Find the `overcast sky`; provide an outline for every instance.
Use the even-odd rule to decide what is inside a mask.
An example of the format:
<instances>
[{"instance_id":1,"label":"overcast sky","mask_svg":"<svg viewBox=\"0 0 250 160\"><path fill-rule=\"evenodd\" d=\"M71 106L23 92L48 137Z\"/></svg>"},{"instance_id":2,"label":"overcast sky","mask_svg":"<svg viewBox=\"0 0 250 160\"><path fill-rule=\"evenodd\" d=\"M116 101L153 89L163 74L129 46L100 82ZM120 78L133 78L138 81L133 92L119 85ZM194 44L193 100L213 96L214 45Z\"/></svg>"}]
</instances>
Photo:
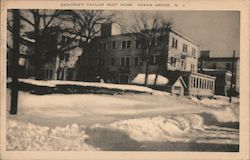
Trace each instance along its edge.
<instances>
[{"instance_id":1,"label":"overcast sky","mask_svg":"<svg viewBox=\"0 0 250 160\"><path fill-rule=\"evenodd\" d=\"M178 30L185 35L189 36L191 38L199 44L202 50L210 50L212 56L223 57L228 56L232 56L234 49L236 52L236 56L240 55L239 54L240 34L240 13L235 11L163 11L159 12L145 11L144 14L153 15L156 13L160 16L168 19L172 19L174 24L174 28ZM123 23L133 23L134 15L142 11L119 11L119 19L117 19Z\"/></svg>"},{"instance_id":2,"label":"overcast sky","mask_svg":"<svg viewBox=\"0 0 250 160\"><path fill-rule=\"evenodd\" d=\"M139 15L140 14L148 15L148 17L153 16L156 14L164 18L172 20L174 28L182 33L187 36L191 38L199 44L202 50L210 50L212 56L223 57L228 56L232 56L234 49L236 52L236 56L239 56L240 32L240 12L234 11L117 11L116 21L122 24L135 24L135 14ZM25 26L28 27L28 25Z\"/></svg>"}]
</instances>

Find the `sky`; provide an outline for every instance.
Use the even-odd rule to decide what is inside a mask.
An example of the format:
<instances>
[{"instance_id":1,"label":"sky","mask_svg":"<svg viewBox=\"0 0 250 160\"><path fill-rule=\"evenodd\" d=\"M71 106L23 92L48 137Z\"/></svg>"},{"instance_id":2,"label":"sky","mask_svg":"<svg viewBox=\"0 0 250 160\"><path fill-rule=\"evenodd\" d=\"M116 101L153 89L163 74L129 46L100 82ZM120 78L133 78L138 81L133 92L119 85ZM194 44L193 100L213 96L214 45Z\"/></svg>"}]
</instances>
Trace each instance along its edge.
<instances>
[{"instance_id":1,"label":"sky","mask_svg":"<svg viewBox=\"0 0 250 160\"><path fill-rule=\"evenodd\" d=\"M119 23L127 24L130 23L134 23L134 19L135 14L145 14L151 16L156 14L164 18L169 19L173 21L173 27L185 35L191 38L199 44L201 50L210 50L210 55L215 57L221 57L232 56L235 49L236 56L239 56L240 36L240 12L234 11L156 11L118 11L118 19Z\"/></svg>"},{"instance_id":2,"label":"sky","mask_svg":"<svg viewBox=\"0 0 250 160\"><path fill-rule=\"evenodd\" d=\"M134 11L128 10L130 11L116 11L116 16L114 21L118 22L119 24L130 25L135 24L135 15L141 15L139 14L147 15L149 18L155 15L157 15L165 19L171 20L175 29L179 31L183 34L189 37L199 44L201 50L210 50L210 55L216 57L223 57L232 56L234 49L236 52L236 56L239 56L240 52L239 48L240 44L240 12L236 11ZM114 11L106 11L108 14ZM25 28L30 26L29 25L25 25ZM29 17L28 15L25 17Z\"/></svg>"}]
</instances>

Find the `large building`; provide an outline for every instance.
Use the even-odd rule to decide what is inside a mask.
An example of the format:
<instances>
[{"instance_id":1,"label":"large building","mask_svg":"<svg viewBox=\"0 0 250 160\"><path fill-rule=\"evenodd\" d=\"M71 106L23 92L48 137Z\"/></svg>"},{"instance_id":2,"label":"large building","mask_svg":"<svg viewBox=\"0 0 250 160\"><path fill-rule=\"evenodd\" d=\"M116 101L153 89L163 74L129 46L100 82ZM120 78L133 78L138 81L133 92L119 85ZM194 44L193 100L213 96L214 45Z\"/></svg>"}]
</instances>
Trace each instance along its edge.
<instances>
[{"instance_id":1,"label":"large building","mask_svg":"<svg viewBox=\"0 0 250 160\"><path fill-rule=\"evenodd\" d=\"M233 95L236 96L239 92L239 58L237 57L211 57L210 55L210 51L201 51L201 54L199 60L199 72L205 74L211 75L216 77L215 90L215 94L227 96L229 95L229 91L231 86L231 82L232 80Z\"/></svg>"},{"instance_id":2,"label":"large building","mask_svg":"<svg viewBox=\"0 0 250 160\"><path fill-rule=\"evenodd\" d=\"M91 53L95 62L91 62L97 65L97 71L106 82L117 83L124 83L128 84L140 73L145 73L148 64L148 74L154 74L158 73L167 77L167 78L171 78L170 74L177 74L181 73L180 76L188 77L186 82L186 86L190 86L192 84L193 90L189 87L185 92L186 95L192 95L209 96L213 95L215 77L197 73L198 69L198 59L200 50L199 45L190 38L186 36L174 29L172 29L166 32L154 32L146 41L148 45L145 45L145 40L143 41L140 35L143 33L125 33L116 35L112 35L112 24L106 24L101 30L101 36L95 39L95 50ZM194 85L196 82L197 78L197 84L204 83L204 87L201 85ZM212 87L205 87L205 83L210 85ZM144 33L148 31L140 31ZM211 90L208 92L205 90Z\"/></svg>"},{"instance_id":3,"label":"large building","mask_svg":"<svg viewBox=\"0 0 250 160\"><path fill-rule=\"evenodd\" d=\"M48 34L44 33L44 35L40 37L40 42L39 51L40 56L35 54L34 47L35 38L34 37L34 32L28 32L24 35L22 35L23 43L21 43L19 59L18 77L25 78L31 78L31 77L39 79L50 80L72 80L76 79L76 72L74 69L74 64L71 63L71 56L73 52L83 52L79 48L79 41L74 39L70 35L65 33L59 32L60 31L57 27L52 27L48 29ZM9 47L8 52L8 76L12 75L11 74L11 61L10 61L12 53L11 47ZM41 64L38 68L38 60ZM66 48L73 48L69 50Z\"/></svg>"}]
</instances>

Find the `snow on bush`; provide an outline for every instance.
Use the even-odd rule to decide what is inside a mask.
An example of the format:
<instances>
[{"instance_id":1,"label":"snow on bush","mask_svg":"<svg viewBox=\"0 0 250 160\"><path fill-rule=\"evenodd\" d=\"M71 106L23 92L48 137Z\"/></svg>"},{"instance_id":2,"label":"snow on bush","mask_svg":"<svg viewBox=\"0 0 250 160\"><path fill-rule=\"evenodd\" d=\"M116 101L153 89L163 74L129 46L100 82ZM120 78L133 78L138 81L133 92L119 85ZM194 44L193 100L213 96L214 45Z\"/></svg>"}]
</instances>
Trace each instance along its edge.
<instances>
[{"instance_id":1,"label":"snow on bush","mask_svg":"<svg viewBox=\"0 0 250 160\"><path fill-rule=\"evenodd\" d=\"M219 109L212 109L208 111L210 113L214 115L219 122L239 122L239 117L237 112L236 114L236 112L233 108L228 106L228 107L223 108Z\"/></svg>"},{"instance_id":2,"label":"snow on bush","mask_svg":"<svg viewBox=\"0 0 250 160\"><path fill-rule=\"evenodd\" d=\"M239 110L238 105L232 104L228 102L228 99L224 98L211 99L205 98L201 100L196 99L198 98L191 97L192 100L196 103L210 108L211 109L206 112L210 113L215 116L216 119L220 122L238 122L239 120L239 113L238 115Z\"/></svg>"},{"instance_id":3,"label":"snow on bush","mask_svg":"<svg viewBox=\"0 0 250 160\"><path fill-rule=\"evenodd\" d=\"M125 120L117 122L110 124L110 127L121 130L127 133L131 138L136 140L139 141L189 141L188 135L193 129L202 131L203 129L203 120L201 116L193 114L189 115L176 116L165 118L161 116L150 118L145 118L133 119Z\"/></svg>"},{"instance_id":4,"label":"snow on bush","mask_svg":"<svg viewBox=\"0 0 250 160\"><path fill-rule=\"evenodd\" d=\"M145 74L140 74L142 73L138 74L137 75L132 81L133 84L139 84L143 85L145 82ZM158 75L156 83L158 85L165 85L169 82L167 78L163 76L159 75ZM150 85L154 85L154 81L155 81L156 74L148 74L147 80L147 84Z\"/></svg>"},{"instance_id":5,"label":"snow on bush","mask_svg":"<svg viewBox=\"0 0 250 160\"><path fill-rule=\"evenodd\" d=\"M56 87L56 85L70 85L87 86L96 87L112 89L129 90L145 92L148 92L150 93L154 90L147 87L131 85L121 84L102 83L92 82L87 82L73 81L69 81L51 80L46 81L42 80L26 79L19 79L20 82L22 82L39 86Z\"/></svg>"},{"instance_id":6,"label":"snow on bush","mask_svg":"<svg viewBox=\"0 0 250 160\"><path fill-rule=\"evenodd\" d=\"M40 126L29 123L19 122L15 120L7 119L7 150L11 151L15 150L16 151L21 151L25 150L30 151L68 151L75 150L73 151L91 150L95 150L94 148L86 144L85 141L88 137L85 133L80 127L80 126L76 124L72 124L71 126L51 128L47 127Z\"/></svg>"}]
</instances>

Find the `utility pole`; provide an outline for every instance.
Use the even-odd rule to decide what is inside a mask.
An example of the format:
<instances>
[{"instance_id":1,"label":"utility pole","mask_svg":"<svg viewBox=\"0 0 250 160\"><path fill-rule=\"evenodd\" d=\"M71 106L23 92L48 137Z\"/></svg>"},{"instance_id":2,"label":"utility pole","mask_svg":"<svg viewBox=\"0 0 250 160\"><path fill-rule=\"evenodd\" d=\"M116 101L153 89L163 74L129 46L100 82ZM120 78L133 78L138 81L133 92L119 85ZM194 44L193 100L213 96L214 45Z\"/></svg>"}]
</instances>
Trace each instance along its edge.
<instances>
[{"instance_id":1,"label":"utility pole","mask_svg":"<svg viewBox=\"0 0 250 160\"><path fill-rule=\"evenodd\" d=\"M231 104L232 100L232 96L233 88L234 76L234 72L235 68L234 70L235 55L235 51L234 50L232 59L231 74L232 74L231 79L230 87L229 94L229 101Z\"/></svg>"},{"instance_id":2,"label":"utility pole","mask_svg":"<svg viewBox=\"0 0 250 160\"><path fill-rule=\"evenodd\" d=\"M149 60L149 48L147 48L146 51L146 62L145 60L146 64L145 73L145 78L144 85L147 86L148 76Z\"/></svg>"},{"instance_id":3,"label":"utility pole","mask_svg":"<svg viewBox=\"0 0 250 160\"><path fill-rule=\"evenodd\" d=\"M18 62L19 58L20 38L20 11L17 9L13 9L13 54L11 72L12 73L11 78L12 76L11 94L11 107L9 113L12 114L17 114L18 93L18 76L19 66Z\"/></svg>"}]
</instances>

